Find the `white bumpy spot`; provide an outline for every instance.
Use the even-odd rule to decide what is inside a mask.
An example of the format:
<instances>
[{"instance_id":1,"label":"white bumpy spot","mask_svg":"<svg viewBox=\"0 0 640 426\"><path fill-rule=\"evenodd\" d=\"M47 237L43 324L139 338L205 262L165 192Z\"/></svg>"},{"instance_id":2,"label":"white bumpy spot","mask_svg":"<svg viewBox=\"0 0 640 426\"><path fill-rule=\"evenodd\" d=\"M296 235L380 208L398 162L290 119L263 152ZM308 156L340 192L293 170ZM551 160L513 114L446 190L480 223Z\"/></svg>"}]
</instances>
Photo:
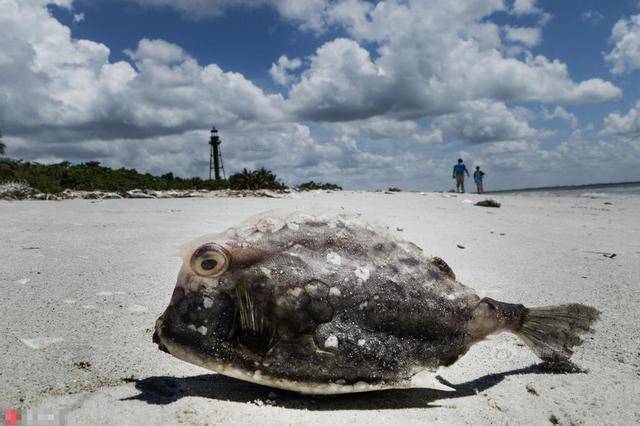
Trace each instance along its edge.
<instances>
[{"instance_id":1,"label":"white bumpy spot","mask_svg":"<svg viewBox=\"0 0 640 426\"><path fill-rule=\"evenodd\" d=\"M210 308L213 304L213 300L210 298L205 296L204 298L203 296L203 305L206 309Z\"/></svg>"},{"instance_id":2,"label":"white bumpy spot","mask_svg":"<svg viewBox=\"0 0 640 426\"><path fill-rule=\"evenodd\" d=\"M368 302L366 301L364 302L359 305L359 309L362 310L363 310L368 306Z\"/></svg>"},{"instance_id":3,"label":"white bumpy spot","mask_svg":"<svg viewBox=\"0 0 640 426\"><path fill-rule=\"evenodd\" d=\"M340 255L334 252L329 252L326 257L328 262L329 262L335 265L340 266L342 262L341 263L341 259Z\"/></svg>"},{"instance_id":4,"label":"white bumpy spot","mask_svg":"<svg viewBox=\"0 0 640 426\"><path fill-rule=\"evenodd\" d=\"M257 222L256 227L260 232L267 233L274 233L282 229L285 225L284 221L274 218L264 218Z\"/></svg>"},{"instance_id":5,"label":"white bumpy spot","mask_svg":"<svg viewBox=\"0 0 640 426\"><path fill-rule=\"evenodd\" d=\"M364 346L366 342L365 339L359 339L357 343L359 347L360 346Z\"/></svg>"},{"instance_id":6,"label":"white bumpy spot","mask_svg":"<svg viewBox=\"0 0 640 426\"><path fill-rule=\"evenodd\" d=\"M197 330L200 334L205 335L207 334L207 327L203 326L201 326L197 328Z\"/></svg>"},{"instance_id":7,"label":"white bumpy spot","mask_svg":"<svg viewBox=\"0 0 640 426\"><path fill-rule=\"evenodd\" d=\"M296 298L301 296L303 291L301 288L297 287L296 288L288 290L288 292L291 296L296 297Z\"/></svg>"},{"instance_id":8,"label":"white bumpy spot","mask_svg":"<svg viewBox=\"0 0 640 426\"><path fill-rule=\"evenodd\" d=\"M324 345L325 348L337 348L338 346L338 339L335 335L331 335L325 340Z\"/></svg>"},{"instance_id":9,"label":"white bumpy spot","mask_svg":"<svg viewBox=\"0 0 640 426\"><path fill-rule=\"evenodd\" d=\"M366 282L370 277L370 273L369 269L362 267L358 267L354 272L357 278L363 282Z\"/></svg>"},{"instance_id":10,"label":"white bumpy spot","mask_svg":"<svg viewBox=\"0 0 640 426\"><path fill-rule=\"evenodd\" d=\"M299 225L297 223L293 222L288 222L286 227L294 231L298 231L299 229Z\"/></svg>"},{"instance_id":11,"label":"white bumpy spot","mask_svg":"<svg viewBox=\"0 0 640 426\"><path fill-rule=\"evenodd\" d=\"M329 295L331 296L340 297L341 295L341 294L340 290L336 287L331 287L329 290Z\"/></svg>"},{"instance_id":12,"label":"white bumpy spot","mask_svg":"<svg viewBox=\"0 0 640 426\"><path fill-rule=\"evenodd\" d=\"M271 278L271 272L268 268L262 267L260 267L260 271L265 275L270 278Z\"/></svg>"}]
</instances>

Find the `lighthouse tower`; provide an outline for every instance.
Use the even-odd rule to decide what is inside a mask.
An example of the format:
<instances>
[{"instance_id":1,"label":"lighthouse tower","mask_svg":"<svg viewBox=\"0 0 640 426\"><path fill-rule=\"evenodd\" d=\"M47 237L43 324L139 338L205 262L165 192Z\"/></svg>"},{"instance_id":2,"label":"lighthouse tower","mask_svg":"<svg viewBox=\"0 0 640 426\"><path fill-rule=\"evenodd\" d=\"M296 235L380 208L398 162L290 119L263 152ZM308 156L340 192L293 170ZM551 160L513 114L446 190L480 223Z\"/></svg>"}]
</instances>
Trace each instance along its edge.
<instances>
[{"instance_id":1,"label":"lighthouse tower","mask_svg":"<svg viewBox=\"0 0 640 426\"><path fill-rule=\"evenodd\" d=\"M224 168L222 160L221 147L220 149L221 141L218 135L218 131L214 126L211 131L211 135L209 143L210 147L210 155L209 176L209 180L215 179L216 180L220 180L227 177L224 174Z\"/></svg>"}]
</instances>

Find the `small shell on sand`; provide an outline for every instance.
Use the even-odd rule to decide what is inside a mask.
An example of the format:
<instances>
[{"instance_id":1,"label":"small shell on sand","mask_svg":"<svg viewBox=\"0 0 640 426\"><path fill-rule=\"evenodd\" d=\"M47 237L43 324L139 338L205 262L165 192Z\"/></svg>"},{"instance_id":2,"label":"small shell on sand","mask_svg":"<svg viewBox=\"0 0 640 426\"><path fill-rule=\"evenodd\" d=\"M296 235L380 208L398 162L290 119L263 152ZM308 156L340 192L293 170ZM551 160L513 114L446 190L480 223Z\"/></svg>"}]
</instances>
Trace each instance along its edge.
<instances>
[{"instance_id":1,"label":"small shell on sand","mask_svg":"<svg viewBox=\"0 0 640 426\"><path fill-rule=\"evenodd\" d=\"M145 306L137 304L132 304L127 307L127 309L128 311L136 313L140 313L147 312L148 308Z\"/></svg>"},{"instance_id":2,"label":"small shell on sand","mask_svg":"<svg viewBox=\"0 0 640 426\"><path fill-rule=\"evenodd\" d=\"M47 347L64 341L64 338L54 337L42 337L38 338L19 338L20 342L32 349L38 350L43 349Z\"/></svg>"}]
</instances>

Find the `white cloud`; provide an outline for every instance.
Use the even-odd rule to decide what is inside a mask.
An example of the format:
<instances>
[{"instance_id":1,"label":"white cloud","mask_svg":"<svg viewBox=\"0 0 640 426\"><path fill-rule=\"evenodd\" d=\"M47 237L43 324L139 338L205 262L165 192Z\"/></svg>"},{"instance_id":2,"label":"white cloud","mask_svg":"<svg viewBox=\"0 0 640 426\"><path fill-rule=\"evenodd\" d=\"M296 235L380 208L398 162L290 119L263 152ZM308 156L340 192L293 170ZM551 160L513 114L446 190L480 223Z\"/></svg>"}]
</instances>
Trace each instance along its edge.
<instances>
[{"instance_id":1,"label":"white cloud","mask_svg":"<svg viewBox=\"0 0 640 426\"><path fill-rule=\"evenodd\" d=\"M378 117L374 117L366 119L347 122L328 123L324 127L337 135L344 136L354 139L365 139L377 143L392 142L395 147L405 149L439 145L444 142L444 136L442 130L434 126L424 126L419 124L413 120L397 120L392 118Z\"/></svg>"},{"instance_id":2,"label":"white cloud","mask_svg":"<svg viewBox=\"0 0 640 426\"><path fill-rule=\"evenodd\" d=\"M609 63L612 74L620 74L633 71L640 68L640 14L632 16L628 19L622 18L612 28L611 41L616 44L612 51L605 55L605 59Z\"/></svg>"},{"instance_id":3,"label":"white cloud","mask_svg":"<svg viewBox=\"0 0 640 426\"><path fill-rule=\"evenodd\" d=\"M288 104L300 117L313 120L350 120L386 114L405 118L456 112L465 101L484 99L499 101L534 101L560 103L581 103L602 101L620 97L621 91L611 83L598 79L574 82L569 75L566 65L557 60L551 61L541 55L528 55L522 60L503 56L498 27L484 18L503 8L502 1L487 0L465 3L439 1L431 2L389 0L377 4L375 8L349 9L354 16L341 18L346 31L356 39L337 39L326 43L317 50L299 81L291 87ZM377 45L375 60L363 45L372 43ZM520 39L531 45L539 41L535 35L527 37L520 35Z\"/></svg>"},{"instance_id":4,"label":"white cloud","mask_svg":"<svg viewBox=\"0 0 640 426\"><path fill-rule=\"evenodd\" d=\"M517 15L536 14L541 12L541 9L537 5L537 0L515 0L512 9L512 13Z\"/></svg>"},{"instance_id":5,"label":"white cloud","mask_svg":"<svg viewBox=\"0 0 640 426\"><path fill-rule=\"evenodd\" d=\"M561 119L567 121L573 129L578 128L579 121L576 115L567 111L566 109L561 106L557 106L553 111L550 111L543 106L541 110L542 118L546 120Z\"/></svg>"},{"instance_id":6,"label":"white cloud","mask_svg":"<svg viewBox=\"0 0 640 426\"><path fill-rule=\"evenodd\" d=\"M135 68L126 62L109 63L109 50L105 45L86 40L71 39L70 30L51 17L45 8L11 0L0 0L0 8L4 11L0 18L0 24L5 30L0 36L0 72L4 77L0 82L1 100L0 121L7 132L31 134L40 133L54 139L57 132L64 132L66 137L79 138L99 134L106 138L124 137L128 135L147 136L175 133L202 127L204 122L234 123L244 120L269 121L282 119L282 96L268 95L240 74L224 71L214 64L202 67L178 46L161 40L141 40L136 49L127 53L134 62Z\"/></svg>"},{"instance_id":7,"label":"white cloud","mask_svg":"<svg viewBox=\"0 0 640 426\"><path fill-rule=\"evenodd\" d=\"M531 139L535 137L544 137L546 133L531 128L525 118L516 111L510 109L503 103L480 100L478 101L468 101L463 104L461 112L441 116L435 120L435 124L444 130L446 134L456 139L472 143L481 143L503 141L513 141Z\"/></svg>"},{"instance_id":8,"label":"white cloud","mask_svg":"<svg viewBox=\"0 0 640 426\"><path fill-rule=\"evenodd\" d=\"M168 65L183 62L188 58L188 56L181 47L163 40L155 39L157 40L142 39L139 42L136 50L125 50L125 54L135 61L140 62L148 61L154 63Z\"/></svg>"},{"instance_id":9,"label":"white cloud","mask_svg":"<svg viewBox=\"0 0 640 426\"><path fill-rule=\"evenodd\" d=\"M595 26L599 24L604 18L603 14L595 10L586 10L588 11L584 11L581 15L581 18L583 21Z\"/></svg>"},{"instance_id":10,"label":"white cloud","mask_svg":"<svg viewBox=\"0 0 640 426\"><path fill-rule=\"evenodd\" d=\"M79 13L74 13L72 18L74 23L78 23L84 21L85 19L85 14L81 12Z\"/></svg>"},{"instance_id":11,"label":"white cloud","mask_svg":"<svg viewBox=\"0 0 640 426\"><path fill-rule=\"evenodd\" d=\"M617 112L609 114L604 120L604 125L603 134L612 135L618 135L628 137L636 138L636 142L640 142L640 101L636 103L635 107L630 108L627 114L623 115Z\"/></svg>"},{"instance_id":12,"label":"white cloud","mask_svg":"<svg viewBox=\"0 0 640 426\"><path fill-rule=\"evenodd\" d=\"M276 8L282 16L299 23L301 28L318 31L323 29L326 23L326 10L329 0L128 0L144 6L153 7L169 7L184 13L188 18L197 19L205 17L222 15L228 8L237 7L256 7L271 6Z\"/></svg>"},{"instance_id":13,"label":"white cloud","mask_svg":"<svg viewBox=\"0 0 640 426\"><path fill-rule=\"evenodd\" d=\"M285 86L291 83L295 79L289 72L300 68L302 65L302 61L298 58L289 59L286 55L282 55L278 60L277 63L273 63L269 71L269 73L274 81L278 84Z\"/></svg>"},{"instance_id":14,"label":"white cloud","mask_svg":"<svg viewBox=\"0 0 640 426\"><path fill-rule=\"evenodd\" d=\"M504 27L506 39L512 42L518 42L530 48L538 45L541 43L542 39L541 29L536 27L512 27L508 25Z\"/></svg>"}]
</instances>

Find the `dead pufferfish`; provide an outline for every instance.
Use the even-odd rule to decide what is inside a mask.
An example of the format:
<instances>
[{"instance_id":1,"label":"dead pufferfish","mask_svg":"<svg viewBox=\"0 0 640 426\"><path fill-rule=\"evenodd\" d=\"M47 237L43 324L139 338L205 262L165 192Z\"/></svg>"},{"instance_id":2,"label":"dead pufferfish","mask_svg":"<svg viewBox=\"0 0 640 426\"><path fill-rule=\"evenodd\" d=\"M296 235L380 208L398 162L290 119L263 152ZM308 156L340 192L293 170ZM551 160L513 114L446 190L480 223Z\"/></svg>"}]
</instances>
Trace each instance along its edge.
<instances>
[{"instance_id":1,"label":"dead pufferfish","mask_svg":"<svg viewBox=\"0 0 640 426\"><path fill-rule=\"evenodd\" d=\"M157 321L153 341L164 351L180 359L235 378L273 387L311 394L334 394L420 386L414 379L419 372L430 371L453 364L474 344L495 333L506 331L516 333L542 360L567 361L600 314L595 308L579 304L532 308L479 297L472 289L458 282L453 272L442 259L428 257L414 244L397 238L381 227L375 228L352 214L308 214L295 212L262 215L218 235L202 238L184 247L184 260L169 306Z\"/></svg>"}]
</instances>

